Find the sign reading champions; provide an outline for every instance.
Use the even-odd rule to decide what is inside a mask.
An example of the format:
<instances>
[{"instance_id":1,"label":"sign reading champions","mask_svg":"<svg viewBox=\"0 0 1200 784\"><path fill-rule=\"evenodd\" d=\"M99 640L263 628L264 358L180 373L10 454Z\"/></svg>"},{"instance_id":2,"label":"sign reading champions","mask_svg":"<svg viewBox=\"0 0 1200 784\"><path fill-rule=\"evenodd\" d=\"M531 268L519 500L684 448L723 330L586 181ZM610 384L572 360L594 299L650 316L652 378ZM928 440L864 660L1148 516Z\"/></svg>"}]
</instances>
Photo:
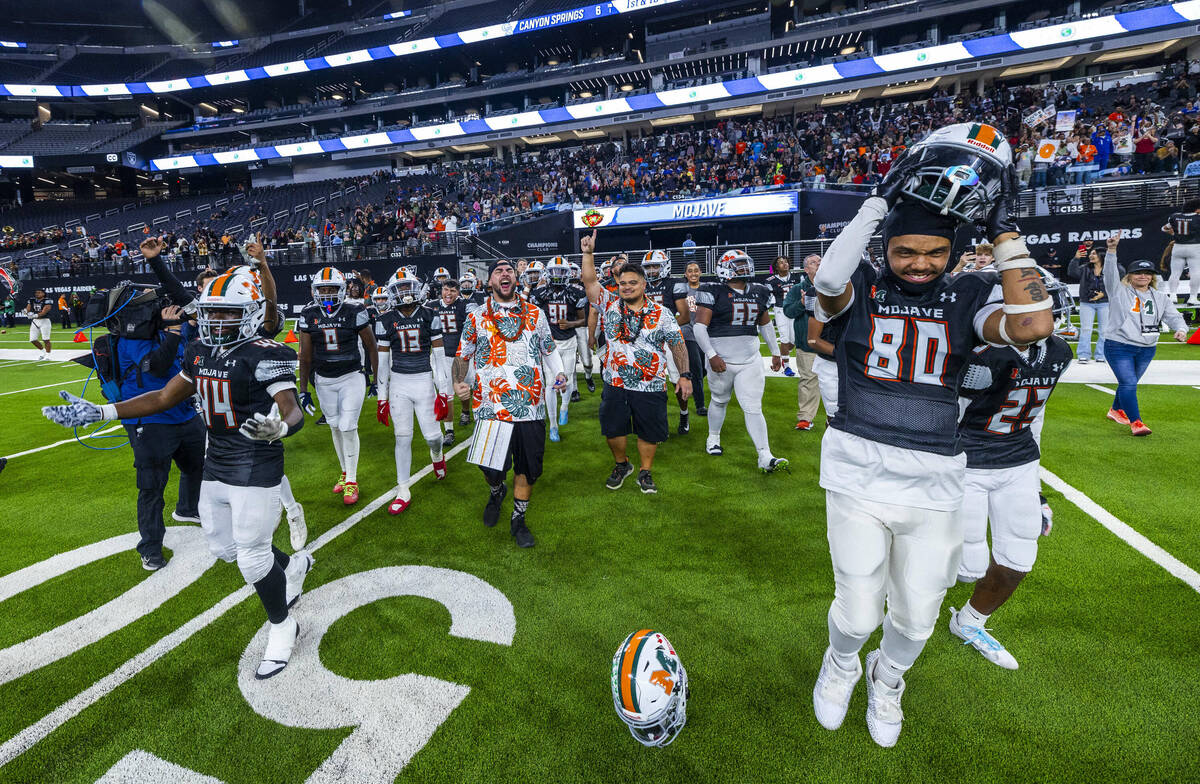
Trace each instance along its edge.
<instances>
[{"instance_id":1,"label":"sign reading champions","mask_svg":"<svg viewBox=\"0 0 1200 784\"><path fill-rule=\"evenodd\" d=\"M610 207L592 207L574 210L574 227L579 229L699 220L726 219L771 214L793 213L798 210L798 192L786 191L745 195Z\"/></svg>"}]
</instances>

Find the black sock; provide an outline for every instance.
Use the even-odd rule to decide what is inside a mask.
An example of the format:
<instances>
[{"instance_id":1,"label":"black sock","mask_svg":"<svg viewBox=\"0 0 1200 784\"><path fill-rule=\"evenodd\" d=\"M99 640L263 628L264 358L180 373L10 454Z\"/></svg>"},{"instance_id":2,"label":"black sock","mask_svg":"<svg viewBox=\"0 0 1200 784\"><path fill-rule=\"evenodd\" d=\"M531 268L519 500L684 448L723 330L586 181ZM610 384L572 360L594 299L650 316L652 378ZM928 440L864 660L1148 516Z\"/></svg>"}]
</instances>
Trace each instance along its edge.
<instances>
[{"instance_id":1,"label":"black sock","mask_svg":"<svg viewBox=\"0 0 1200 784\"><path fill-rule=\"evenodd\" d=\"M272 546L272 550L276 564L282 569L286 570L290 563L290 556L283 551L273 545Z\"/></svg>"},{"instance_id":2,"label":"black sock","mask_svg":"<svg viewBox=\"0 0 1200 784\"><path fill-rule=\"evenodd\" d=\"M524 517L529 504L529 500L514 499L514 508L512 517L515 521L518 517L522 518Z\"/></svg>"},{"instance_id":3,"label":"black sock","mask_svg":"<svg viewBox=\"0 0 1200 784\"><path fill-rule=\"evenodd\" d=\"M496 498L503 494L505 490L505 486L503 483L494 486L490 486L490 494L492 498Z\"/></svg>"},{"instance_id":4,"label":"black sock","mask_svg":"<svg viewBox=\"0 0 1200 784\"><path fill-rule=\"evenodd\" d=\"M255 589L271 623L281 623L287 619L288 613L286 602L286 580L283 570L276 563L265 577L254 584Z\"/></svg>"}]
</instances>

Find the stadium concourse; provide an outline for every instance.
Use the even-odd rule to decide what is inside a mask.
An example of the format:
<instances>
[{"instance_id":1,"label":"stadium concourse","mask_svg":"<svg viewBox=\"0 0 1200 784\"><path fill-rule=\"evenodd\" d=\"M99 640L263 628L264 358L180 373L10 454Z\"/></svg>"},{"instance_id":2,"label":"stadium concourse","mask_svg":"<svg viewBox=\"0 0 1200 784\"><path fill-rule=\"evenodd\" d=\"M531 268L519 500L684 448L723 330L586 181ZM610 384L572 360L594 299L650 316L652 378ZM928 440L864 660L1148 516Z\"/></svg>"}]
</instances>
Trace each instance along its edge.
<instances>
[{"instance_id":1,"label":"stadium concourse","mask_svg":"<svg viewBox=\"0 0 1200 784\"><path fill-rule=\"evenodd\" d=\"M1195 781L1200 778L1200 713L1194 696L1200 557L1192 488L1200 418L1200 3L1172 2L630 0L416 0L172 4L68 0L12 10L0 51L0 536L0 783L517 782Z\"/></svg>"}]
</instances>

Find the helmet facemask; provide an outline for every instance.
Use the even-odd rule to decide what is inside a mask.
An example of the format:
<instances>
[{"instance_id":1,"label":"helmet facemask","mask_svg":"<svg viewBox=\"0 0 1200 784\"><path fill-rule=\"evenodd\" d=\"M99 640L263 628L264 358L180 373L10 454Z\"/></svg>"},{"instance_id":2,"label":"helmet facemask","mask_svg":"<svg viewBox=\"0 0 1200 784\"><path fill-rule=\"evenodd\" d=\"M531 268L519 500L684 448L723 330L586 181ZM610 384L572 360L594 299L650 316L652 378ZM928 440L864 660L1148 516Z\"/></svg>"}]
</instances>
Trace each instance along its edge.
<instances>
[{"instance_id":1,"label":"helmet facemask","mask_svg":"<svg viewBox=\"0 0 1200 784\"><path fill-rule=\"evenodd\" d=\"M751 280L754 275L754 267L752 259L743 252L728 252L719 259L716 266L716 272L718 279L722 281L739 280Z\"/></svg>"},{"instance_id":2,"label":"helmet facemask","mask_svg":"<svg viewBox=\"0 0 1200 784\"><path fill-rule=\"evenodd\" d=\"M544 274L545 279L548 285L552 287L564 287L570 284L572 279L572 275L570 267L565 264L552 264L546 267Z\"/></svg>"},{"instance_id":3,"label":"helmet facemask","mask_svg":"<svg viewBox=\"0 0 1200 784\"><path fill-rule=\"evenodd\" d=\"M313 282L312 287L313 301L328 315L335 314L346 299L346 285L344 281L330 281Z\"/></svg>"},{"instance_id":4,"label":"helmet facemask","mask_svg":"<svg viewBox=\"0 0 1200 784\"><path fill-rule=\"evenodd\" d=\"M392 301L400 306L406 306L418 304L420 300L421 284L414 279L405 277L392 280L387 288Z\"/></svg>"}]
</instances>

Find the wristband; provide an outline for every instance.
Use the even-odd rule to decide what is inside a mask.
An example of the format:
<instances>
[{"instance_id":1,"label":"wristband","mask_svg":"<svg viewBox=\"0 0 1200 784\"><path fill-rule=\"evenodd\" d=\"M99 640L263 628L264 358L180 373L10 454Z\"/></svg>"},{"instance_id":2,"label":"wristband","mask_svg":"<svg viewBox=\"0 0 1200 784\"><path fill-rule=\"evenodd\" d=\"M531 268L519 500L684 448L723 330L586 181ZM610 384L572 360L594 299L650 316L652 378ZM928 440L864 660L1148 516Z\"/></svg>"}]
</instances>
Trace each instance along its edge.
<instances>
[{"instance_id":1,"label":"wristband","mask_svg":"<svg viewBox=\"0 0 1200 784\"><path fill-rule=\"evenodd\" d=\"M115 404L104 404L100 406L102 421L112 421L117 419L118 417Z\"/></svg>"},{"instance_id":2,"label":"wristband","mask_svg":"<svg viewBox=\"0 0 1200 784\"><path fill-rule=\"evenodd\" d=\"M1040 311L1052 308L1053 302L1051 297L1039 302L1021 305L1004 303L1002 311L1006 314L1013 315Z\"/></svg>"},{"instance_id":3,"label":"wristband","mask_svg":"<svg viewBox=\"0 0 1200 784\"><path fill-rule=\"evenodd\" d=\"M1001 272L1006 270L1036 266L1035 262L1030 258L1028 249L1022 237L1017 237L998 244L994 248L993 256L995 268Z\"/></svg>"},{"instance_id":4,"label":"wristband","mask_svg":"<svg viewBox=\"0 0 1200 784\"><path fill-rule=\"evenodd\" d=\"M994 265L995 269L1001 273L1011 270L1030 268L1035 268L1038 266L1032 258L1026 257L1022 258L1013 259L1002 262L997 261Z\"/></svg>"}]
</instances>

